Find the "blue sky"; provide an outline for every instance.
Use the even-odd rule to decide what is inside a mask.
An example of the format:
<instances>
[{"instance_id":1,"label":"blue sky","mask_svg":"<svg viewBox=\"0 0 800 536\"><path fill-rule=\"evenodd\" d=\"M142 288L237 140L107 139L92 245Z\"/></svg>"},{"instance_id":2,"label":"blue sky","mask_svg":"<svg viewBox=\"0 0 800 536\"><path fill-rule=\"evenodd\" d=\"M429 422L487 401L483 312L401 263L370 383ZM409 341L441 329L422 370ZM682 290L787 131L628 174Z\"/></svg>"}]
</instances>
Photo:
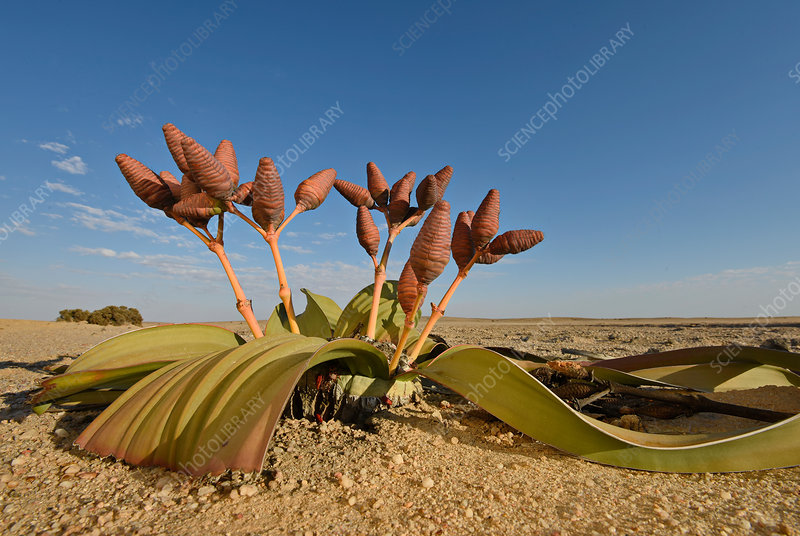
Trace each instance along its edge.
<instances>
[{"instance_id":1,"label":"blue sky","mask_svg":"<svg viewBox=\"0 0 800 536\"><path fill-rule=\"evenodd\" d=\"M800 47L797 40L798 3L599 3L519 2L497 4L457 1L274 6L237 0L186 3L138 2L122 13L113 4L17 3L6 7L0 29L4 85L0 86L0 317L51 319L64 307L97 308L111 303L138 307L147 320L188 321L237 319L233 296L215 258L187 231L139 202L115 167L114 156L124 151L157 171L178 172L163 142L160 125L171 121L212 150L222 137L234 141L244 181L252 179L260 156L288 156L282 175L289 202L296 184L321 168L334 167L341 178L365 184L365 162L375 160L391 183L411 169L421 178L449 163L456 171L446 196L455 211L474 210L490 187L501 190L501 229L542 229L546 240L527 253L475 268L447 308L450 315L491 317L552 316L756 316L766 308L782 315L800 315L800 254L796 249L800 96ZM334 191L320 209L297 217L282 240L291 285L331 296L341 304L372 279L370 261L354 240L355 210ZM226 232L226 248L259 317L265 317L278 301L273 264L259 236L238 222ZM336 115L302 155L288 151L328 113ZM398 238L388 276L398 276L414 233ZM456 273L453 262L428 293L438 300Z\"/></svg>"}]
</instances>

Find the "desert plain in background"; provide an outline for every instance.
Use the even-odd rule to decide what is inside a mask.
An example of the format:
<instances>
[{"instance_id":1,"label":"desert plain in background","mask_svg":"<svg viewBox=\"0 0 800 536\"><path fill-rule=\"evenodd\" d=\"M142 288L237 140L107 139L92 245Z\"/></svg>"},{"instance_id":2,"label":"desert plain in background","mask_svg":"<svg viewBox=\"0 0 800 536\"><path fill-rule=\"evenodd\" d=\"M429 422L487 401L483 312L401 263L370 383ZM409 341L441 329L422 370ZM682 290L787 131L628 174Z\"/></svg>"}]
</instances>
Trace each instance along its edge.
<instances>
[{"instance_id":1,"label":"desert plain in background","mask_svg":"<svg viewBox=\"0 0 800 536\"><path fill-rule=\"evenodd\" d=\"M545 534L549 535L618 534L800 534L800 468L729 474L665 474L626 470L590 463L553 449L511 429L457 395L427 394L423 403L382 412L367 427L284 419L276 430L262 474L227 473L217 477L189 478L157 468L140 468L80 451L71 443L98 411L32 414L26 401L49 364L67 363L98 342L136 327L0 319L0 531L4 534L303 534ZM546 357L563 357L562 348L615 356L706 345L778 345L800 352L800 317L772 318L763 328L752 319L708 318L606 319L559 318L481 319L444 317L433 332L449 342L508 347ZM800 412L800 389L767 387L749 392L716 394L717 398L776 410ZM746 428L756 423L742 419L701 414L670 423L679 428ZM244 322L215 323L250 338Z\"/></svg>"}]
</instances>

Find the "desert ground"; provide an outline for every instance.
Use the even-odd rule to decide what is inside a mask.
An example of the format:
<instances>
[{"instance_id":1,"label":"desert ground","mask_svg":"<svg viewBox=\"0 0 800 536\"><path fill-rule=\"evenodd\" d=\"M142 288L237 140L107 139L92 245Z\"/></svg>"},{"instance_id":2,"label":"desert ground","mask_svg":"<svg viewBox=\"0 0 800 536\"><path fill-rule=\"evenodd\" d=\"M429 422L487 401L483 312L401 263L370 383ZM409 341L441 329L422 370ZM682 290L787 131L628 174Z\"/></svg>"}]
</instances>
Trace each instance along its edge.
<instances>
[{"instance_id":1,"label":"desert ground","mask_svg":"<svg viewBox=\"0 0 800 536\"><path fill-rule=\"evenodd\" d=\"M800 468L729 474L663 474L620 469L587 462L544 445L504 425L459 396L428 392L423 403L382 411L363 426L283 419L273 439L262 474L227 473L217 477L190 478L158 468L137 468L79 450L72 442L98 411L32 414L26 401L49 364L66 363L100 341L136 328L0 319L0 531L4 534L205 534L301 534L534 534L557 535L656 534L800 535ZM561 356L564 348L618 356L685 347L735 343L757 346L766 343L800 352L800 318L776 318L765 328L754 329L751 319L636 319L600 320L567 318L494 320L445 318L434 331L452 344L465 343L508 347L542 356ZM737 398L770 409L800 412L800 389L782 388L779 392L766 388ZM244 322L218 324L247 336ZM718 417L695 415L713 426Z\"/></svg>"}]
</instances>

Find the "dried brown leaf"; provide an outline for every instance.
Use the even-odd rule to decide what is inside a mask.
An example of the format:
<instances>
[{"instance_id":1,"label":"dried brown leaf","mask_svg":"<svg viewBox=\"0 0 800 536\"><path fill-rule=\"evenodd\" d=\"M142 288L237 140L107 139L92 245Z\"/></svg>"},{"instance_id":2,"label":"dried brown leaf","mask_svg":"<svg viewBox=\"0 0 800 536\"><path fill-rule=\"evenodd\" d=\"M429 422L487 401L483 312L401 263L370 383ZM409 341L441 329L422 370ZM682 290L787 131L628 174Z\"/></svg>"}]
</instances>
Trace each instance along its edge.
<instances>
[{"instance_id":1,"label":"dried brown leaf","mask_svg":"<svg viewBox=\"0 0 800 536\"><path fill-rule=\"evenodd\" d=\"M302 181L296 190L294 196L296 204L304 210L313 210L322 204L330 191L336 178L336 171L331 168L317 172L306 180Z\"/></svg>"},{"instance_id":2,"label":"dried brown leaf","mask_svg":"<svg viewBox=\"0 0 800 536\"><path fill-rule=\"evenodd\" d=\"M196 226L201 227L205 226L210 218L223 212L218 201L210 197L204 192L200 192L181 200L172 207L173 214L186 218L191 223Z\"/></svg>"},{"instance_id":3,"label":"dried brown leaf","mask_svg":"<svg viewBox=\"0 0 800 536\"><path fill-rule=\"evenodd\" d=\"M443 200L436 203L423 224L411 248L409 259L419 282L427 286L442 273L450 258L450 204Z\"/></svg>"}]
</instances>

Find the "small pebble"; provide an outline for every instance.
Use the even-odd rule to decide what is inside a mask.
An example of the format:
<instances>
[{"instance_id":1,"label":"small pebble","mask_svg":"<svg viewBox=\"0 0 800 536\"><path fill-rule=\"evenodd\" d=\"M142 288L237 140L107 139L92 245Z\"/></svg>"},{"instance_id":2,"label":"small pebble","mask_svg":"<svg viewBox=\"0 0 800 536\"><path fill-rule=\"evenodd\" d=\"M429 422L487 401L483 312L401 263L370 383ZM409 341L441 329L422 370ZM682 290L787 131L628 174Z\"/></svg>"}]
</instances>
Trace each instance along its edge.
<instances>
[{"instance_id":1,"label":"small pebble","mask_svg":"<svg viewBox=\"0 0 800 536\"><path fill-rule=\"evenodd\" d=\"M471 518L475 515L472 509L473 508L467 507L464 512L465 517L470 518Z\"/></svg>"},{"instance_id":2,"label":"small pebble","mask_svg":"<svg viewBox=\"0 0 800 536\"><path fill-rule=\"evenodd\" d=\"M732 498L732 494L730 492L726 491L722 491L720 494L720 498L724 500L729 500Z\"/></svg>"},{"instance_id":3,"label":"small pebble","mask_svg":"<svg viewBox=\"0 0 800 536\"><path fill-rule=\"evenodd\" d=\"M350 496L348 499L348 503L351 507L352 506L356 504L356 499L354 496Z\"/></svg>"},{"instance_id":4,"label":"small pebble","mask_svg":"<svg viewBox=\"0 0 800 536\"><path fill-rule=\"evenodd\" d=\"M213 486L207 485L209 486L204 486L200 487L197 491L197 496L200 497L210 495L216 492L216 488Z\"/></svg>"},{"instance_id":5,"label":"small pebble","mask_svg":"<svg viewBox=\"0 0 800 536\"><path fill-rule=\"evenodd\" d=\"M404 460L402 455L400 454L396 454L392 456L391 460L394 465L400 465L404 463Z\"/></svg>"},{"instance_id":6,"label":"small pebble","mask_svg":"<svg viewBox=\"0 0 800 536\"><path fill-rule=\"evenodd\" d=\"M63 471L65 475L74 475L80 472L81 470L80 466L77 464L72 464L67 466L66 466Z\"/></svg>"},{"instance_id":7,"label":"small pebble","mask_svg":"<svg viewBox=\"0 0 800 536\"><path fill-rule=\"evenodd\" d=\"M341 487L345 489L349 489L350 488L354 485L354 481L350 478L346 476L342 476L340 482Z\"/></svg>"},{"instance_id":8,"label":"small pebble","mask_svg":"<svg viewBox=\"0 0 800 536\"><path fill-rule=\"evenodd\" d=\"M255 495L259 492L255 485L246 484L239 487L238 492L241 496L246 497L250 497Z\"/></svg>"},{"instance_id":9,"label":"small pebble","mask_svg":"<svg viewBox=\"0 0 800 536\"><path fill-rule=\"evenodd\" d=\"M423 488L429 489L433 487L434 486L434 482L430 477L426 477L422 479L421 484Z\"/></svg>"},{"instance_id":10,"label":"small pebble","mask_svg":"<svg viewBox=\"0 0 800 536\"><path fill-rule=\"evenodd\" d=\"M454 445L459 443L459 441L458 437L454 436L450 439L451 444L455 444Z\"/></svg>"},{"instance_id":11,"label":"small pebble","mask_svg":"<svg viewBox=\"0 0 800 536\"><path fill-rule=\"evenodd\" d=\"M64 429L62 428L58 428L54 430L54 435L55 435L60 438L64 438L68 437L69 433Z\"/></svg>"}]
</instances>

